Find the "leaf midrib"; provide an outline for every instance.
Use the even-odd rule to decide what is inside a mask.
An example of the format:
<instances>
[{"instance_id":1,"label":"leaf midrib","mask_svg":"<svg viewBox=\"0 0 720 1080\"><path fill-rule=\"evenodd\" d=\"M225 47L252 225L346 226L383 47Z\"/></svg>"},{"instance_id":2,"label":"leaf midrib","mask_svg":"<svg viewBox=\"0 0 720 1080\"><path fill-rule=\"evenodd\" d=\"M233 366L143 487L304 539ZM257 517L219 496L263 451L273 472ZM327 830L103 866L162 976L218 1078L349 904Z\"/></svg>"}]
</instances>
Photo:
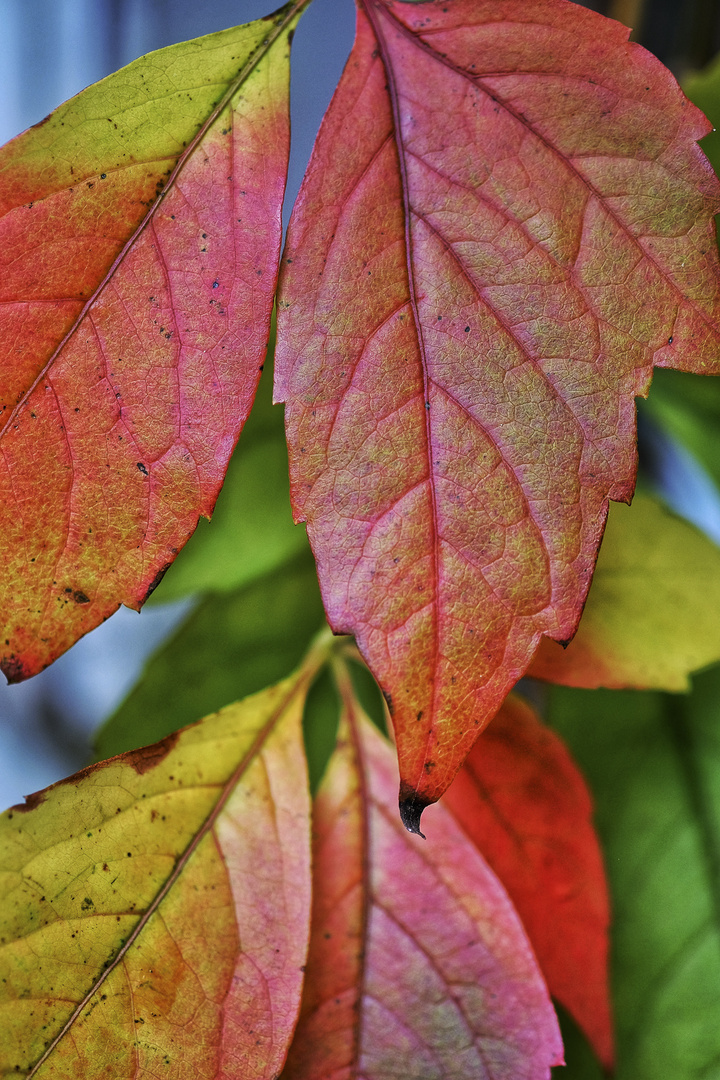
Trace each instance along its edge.
<instances>
[{"instance_id":1,"label":"leaf midrib","mask_svg":"<svg viewBox=\"0 0 720 1080\"><path fill-rule=\"evenodd\" d=\"M437 499L432 457L433 442L429 393L430 387L427 353L417 300L417 292L415 283L409 183L401 121L398 91L389 52L377 12L389 13L385 7L371 0L361 0L378 44L387 79L402 192L405 254L409 297L418 343L423 383L423 406L425 426L425 445L427 460L427 477L431 503L433 576L434 593L432 604L434 665L437 670L440 660L440 597L439 525ZM435 719L438 712L439 678L432 681L430 717L422 763L413 786L416 791L422 784L424 767L429 759Z\"/></svg>"},{"instance_id":2,"label":"leaf midrib","mask_svg":"<svg viewBox=\"0 0 720 1080\"><path fill-rule=\"evenodd\" d=\"M315 668L307 661L305 667L286 694L278 703L229 778L222 786L216 803L177 861L172 871L142 915L123 945L92 985L35 1064L26 1075L26 1080L31 1080L51 1055L106 980L122 961L172 888L203 840L212 829L239 781L258 755L283 715L298 695L304 692L315 674Z\"/></svg>"},{"instance_id":3,"label":"leaf midrib","mask_svg":"<svg viewBox=\"0 0 720 1080\"><path fill-rule=\"evenodd\" d=\"M605 196L577 169L572 160L563 154L546 136L542 135L526 117L487 86L483 80L497 75L501 77L516 75L549 76L561 77L563 73L509 71L474 75L454 63L431 47L421 36L421 32L415 33L379 0L363 0L363 3L374 2L393 22L400 33L433 59L483 91L485 95L523 126L551 152L578 180L601 205L610 218L615 222L624 235L642 255L657 271L659 275L700 317L707 326L714 332L716 328L710 317L691 298L686 296L675 282L640 243L639 238L633 235L609 204ZM628 160L627 155L622 155L622 160Z\"/></svg>"}]
</instances>

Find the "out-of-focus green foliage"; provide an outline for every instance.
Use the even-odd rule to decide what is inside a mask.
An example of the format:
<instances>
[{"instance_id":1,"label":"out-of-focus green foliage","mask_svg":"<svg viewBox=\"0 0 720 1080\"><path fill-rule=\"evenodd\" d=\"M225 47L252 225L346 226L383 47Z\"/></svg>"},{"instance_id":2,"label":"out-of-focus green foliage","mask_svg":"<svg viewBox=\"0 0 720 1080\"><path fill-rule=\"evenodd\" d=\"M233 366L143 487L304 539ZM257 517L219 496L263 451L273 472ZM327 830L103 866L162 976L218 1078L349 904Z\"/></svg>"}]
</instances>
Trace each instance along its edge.
<instances>
[{"instance_id":1,"label":"out-of-focus green foliage","mask_svg":"<svg viewBox=\"0 0 720 1080\"><path fill-rule=\"evenodd\" d=\"M174 730L277 681L295 667L307 649L309 641L325 621L312 556L307 553L284 565L281 573L271 573L233 592L212 594L202 601L176 634L151 657L140 681L99 733L96 744L97 756L102 758L153 742Z\"/></svg>"},{"instance_id":2,"label":"out-of-focus green foliage","mask_svg":"<svg viewBox=\"0 0 720 1080\"><path fill-rule=\"evenodd\" d=\"M689 450L704 467L720 488L720 380L667 369L656 369L648 400L640 403L640 408L665 430ZM706 115L716 128L720 128L720 56L703 71L689 79L683 88L690 98ZM702 140L701 146L716 171L720 173L720 133L714 131Z\"/></svg>"},{"instance_id":3,"label":"out-of-focus green foliage","mask_svg":"<svg viewBox=\"0 0 720 1080\"><path fill-rule=\"evenodd\" d=\"M612 977L618 1047L617 1080L716 1080L720 1075L719 991L720 983L720 667L697 676L692 695L606 691L585 691L554 687L550 691L549 721L567 742L593 790L613 902ZM567 1074L567 1080L591 1080L593 1074L585 1067Z\"/></svg>"}]
</instances>

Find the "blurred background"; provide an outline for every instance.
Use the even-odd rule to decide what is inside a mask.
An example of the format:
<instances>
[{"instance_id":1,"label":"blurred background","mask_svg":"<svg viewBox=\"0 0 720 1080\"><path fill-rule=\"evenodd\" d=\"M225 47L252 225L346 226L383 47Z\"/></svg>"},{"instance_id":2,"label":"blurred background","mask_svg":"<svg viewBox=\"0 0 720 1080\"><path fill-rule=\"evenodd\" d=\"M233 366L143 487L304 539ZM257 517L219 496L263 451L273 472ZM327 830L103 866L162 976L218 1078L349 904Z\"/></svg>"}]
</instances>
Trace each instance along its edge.
<instances>
[{"instance_id":1,"label":"blurred background","mask_svg":"<svg viewBox=\"0 0 720 1080\"><path fill-rule=\"evenodd\" d=\"M146 52L265 15L273 0L81 0L0 0L0 143L37 122L63 100ZM146 660L194 609L192 582L160 590L157 598L185 597L148 606L141 615L123 609L39 676L20 686L0 686L0 809L84 765L91 759L93 731L113 712L136 681ZM292 144L285 220L297 192L318 127L351 46L355 26L352 0L315 0L301 20L293 45L292 88ZM634 27L634 38L649 48L685 83L711 61L720 47L720 0L599 0L585 5ZM641 415L641 446L644 472L647 480L661 487L670 503L720 541L720 511L714 484L687 449L661 429L650 411ZM303 545L286 535L284 553ZM200 541L208 543L204 524ZM199 590L210 583L197 580Z\"/></svg>"}]
</instances>

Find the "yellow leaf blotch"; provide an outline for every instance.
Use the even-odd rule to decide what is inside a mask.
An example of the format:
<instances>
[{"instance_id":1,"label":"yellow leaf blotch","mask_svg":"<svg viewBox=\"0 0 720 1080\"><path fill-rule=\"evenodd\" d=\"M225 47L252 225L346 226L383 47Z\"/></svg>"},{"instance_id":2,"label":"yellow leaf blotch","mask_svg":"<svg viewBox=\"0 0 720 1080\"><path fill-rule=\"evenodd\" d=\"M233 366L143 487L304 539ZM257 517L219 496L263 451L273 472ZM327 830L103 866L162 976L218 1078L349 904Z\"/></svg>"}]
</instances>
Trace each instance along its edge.
<instances>
[{"instance_id":1,"label":"yellow leaf blotch","mask_svg":"<svg viewBox=\"0 0 720 1080\"><path fill-rule=\"evenodd\" d=\"M138 1079L162 1074L177 1077L270 1077L279 1072L296 1019L307 945L310 903L309 800L300 722L309 673L305 670L148 748L108 760L55 785L0 817L0 890L4 898L0 918L0 1077L106 1077Z\"/></svg>"}]
</instances>

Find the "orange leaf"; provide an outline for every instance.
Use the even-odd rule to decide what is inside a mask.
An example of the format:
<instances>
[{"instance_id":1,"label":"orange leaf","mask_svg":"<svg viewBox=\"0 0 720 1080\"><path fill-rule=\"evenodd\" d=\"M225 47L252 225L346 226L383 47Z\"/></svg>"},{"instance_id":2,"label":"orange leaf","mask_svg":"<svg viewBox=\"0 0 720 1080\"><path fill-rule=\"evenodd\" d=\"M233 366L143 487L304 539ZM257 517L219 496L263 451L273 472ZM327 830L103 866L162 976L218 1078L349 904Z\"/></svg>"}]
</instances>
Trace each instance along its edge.
<instances>
[{"instance_id":1,"label":"orange leaf","mask_svg":"<svg viewBox=\"0 0 720 1080\"><path fill-rule=\"evenodd\" d=\"M32 797L0 817L0 1044L0 1074L90 1080L111 1076L116 1080L197 1079L272 1080L282 1067L298 1014L310 923L310 807L301 725L304 696L315 669L311 663L292 677L151 746L102 762Z\"/></svg>"},{"instance_id":2,"label":"orange leaf","mask_svg":"<svg viewBox=\"0 0 720 1080\"><path fill-rule=\"evenodd\" d=\"M288 154L288 35L303 4L295 1L273 17L148 55L77 96L0 151L0 501L1 667L11 682L36 673L123 603L138 609L195 527L200 514L211 514L232 449L251 406L265 353L279 257L280 217Z\"/></svg>"},{"instance_id":3,"label":"orange leaf","mask_svg":"<svg viewBox=\"0 0 720 1080\"><path fill-rule=\"evenodd\" d=\"M423 807L443 793L479 733L528 666L543 633L562 641L573 636L587 591L610 499L629 500L636 470L634 396L647 392L653 363L702 372L719 372L718 269L712 214L720 204L717 180L695 142L710 126L656 59L627 40L627 29L566 0L455 0L417 5L386 0L359 0L356 43L324 123L291 222L280 284L276 397L286 403L294 513L307 522L330 623L337 632L351 632L388 698L398 741L403 819L416 830Z\"/></svg>"},{"instance_id":4,"label":"orange leaf","mask_svg":"<svg viewBox=\"0 0 720 1080\"><path fill-rule=\"evenodd\" d=\"M397 767L394 752L356 707L346 674L339 681L345 704L338 745L314 804L312 930L301 1016L282 1080L315 1080L319 1077L382 1079L390 1077L452 1077L457 1080L491 1076L494 1080L537 1080L550 1076L550 1066L562 1062L562 1046L553 1010L520 922L501 886L479 854L442 806L433 809L431 839L426 843L404 831L396 811Z\"/></svg>"},{"instance_id":5,"label":"orange leaf","mask_svg":"<svg viewBox=\"0 0 720 1080\"><path fill-rule=\"evenodd\" d=\"M601 852L591 819L592 805L585 781L560 738L540 723L531 707L512 695L474 746L443 801L502 882L522 920L552 995L566 1007L587 1035L602 1063L610 1069L613 1062L613 1039L607 968L609 904Z\"/></svg>"}]
</instances>

